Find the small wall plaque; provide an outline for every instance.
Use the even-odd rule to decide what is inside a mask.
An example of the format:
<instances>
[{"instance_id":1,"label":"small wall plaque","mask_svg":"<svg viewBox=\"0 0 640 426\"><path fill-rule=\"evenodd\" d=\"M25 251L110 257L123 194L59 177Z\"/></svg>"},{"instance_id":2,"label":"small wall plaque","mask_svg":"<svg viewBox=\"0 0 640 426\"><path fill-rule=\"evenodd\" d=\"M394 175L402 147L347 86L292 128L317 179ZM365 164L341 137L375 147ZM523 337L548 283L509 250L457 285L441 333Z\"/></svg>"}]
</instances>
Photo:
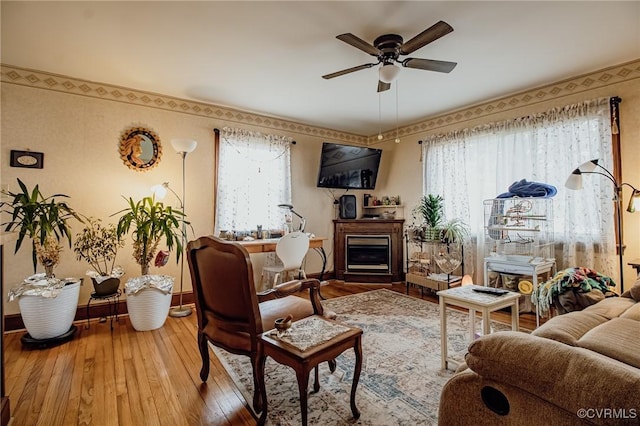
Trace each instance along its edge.
<instances>
[{"instance_id":1,"label":"small wall plaque","mask_svg":"<svg viewBox=\"0 0 640 426\"><path fill-rule=\"evenodd\" d=\"M42 169L43 167L44 153L40 152L24 151L14 150L10 150L10 166L13 167L31 168Z\"/></svg>"}]
</instances>

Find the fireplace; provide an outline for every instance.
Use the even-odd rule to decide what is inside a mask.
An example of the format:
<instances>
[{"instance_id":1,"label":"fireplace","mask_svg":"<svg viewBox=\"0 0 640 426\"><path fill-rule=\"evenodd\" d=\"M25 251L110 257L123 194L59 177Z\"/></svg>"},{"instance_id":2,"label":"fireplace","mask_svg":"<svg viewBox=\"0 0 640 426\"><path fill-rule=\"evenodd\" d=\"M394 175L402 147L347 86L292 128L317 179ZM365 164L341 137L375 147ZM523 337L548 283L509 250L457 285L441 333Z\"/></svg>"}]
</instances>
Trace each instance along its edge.
<instances>
[{"instance_id":1,"label":"fireplace","mask_svg":"<svg viewBox=\"0 0 640 426\"><path fill-rule=\"evenodd\" d=\"M404 280L403 265L403 219L359 219L354 220L336 219L334 223L334 231L333 254L335 278L346 282L385 283L400 282Z\"/></svg>"},{"instance_id":2,"label":"fireplace","mask_svg":"<svg viewBox=\"0 0 640 426\"><path fill-rule=\"evenodd\" d=\"M374 273L389 274L391 271L391 244L389 235L346 235L346 271L358 273Z\"/></svg>"}]
</instances>

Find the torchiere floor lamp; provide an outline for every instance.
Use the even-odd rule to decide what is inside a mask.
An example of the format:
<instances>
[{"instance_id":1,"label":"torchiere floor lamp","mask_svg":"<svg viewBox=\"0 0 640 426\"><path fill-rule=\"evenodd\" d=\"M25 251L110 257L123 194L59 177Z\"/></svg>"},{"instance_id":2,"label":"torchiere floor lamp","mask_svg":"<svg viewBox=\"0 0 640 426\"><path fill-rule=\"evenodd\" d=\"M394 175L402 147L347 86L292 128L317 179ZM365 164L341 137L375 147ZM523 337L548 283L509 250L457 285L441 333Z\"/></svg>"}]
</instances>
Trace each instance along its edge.
<instances>
[{"instance_id":1,"label":"torchiere floor lamp","mask_svg":"<svg viewBox=\"0 0 640 426\"><path fill-rule=\"evenodd\" d=\"M182 187L181 210L186 216L185 208L186 204L185 197L185 187L186 181L185 177L186 165L186 158L188 154L194 151L197 145L197 141L189 139L172 139L171 144L175 151L182 156ZM179 306L171 309L169 315L173 317L184 317L190 315L192 312L192 308L183 306L183 292L184 270L184 254L183 252L180 261L180 289ZM182 244L183 250L186 250L186 225L183 221Z\"/></svg>"}]
</instances>

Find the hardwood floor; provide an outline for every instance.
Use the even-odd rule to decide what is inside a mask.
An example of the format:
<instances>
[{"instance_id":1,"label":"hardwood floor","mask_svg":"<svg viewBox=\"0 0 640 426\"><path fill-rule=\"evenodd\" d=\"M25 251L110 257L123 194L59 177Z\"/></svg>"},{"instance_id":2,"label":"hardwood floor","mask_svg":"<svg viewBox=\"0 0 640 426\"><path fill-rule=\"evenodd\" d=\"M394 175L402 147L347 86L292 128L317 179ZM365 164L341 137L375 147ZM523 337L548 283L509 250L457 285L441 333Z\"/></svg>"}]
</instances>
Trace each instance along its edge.
<instances>
[{"instance_id":1,"label":"hardwood floor","mask_svg":"<svg viewBox=\"0 0 640 426\"><path fill-rule=\"evenodd\" d=\"M10 399L13 425L253 425L257 424L236 387L212 351L210 377L204 385L199 378L201 362L196 342L197 323L195 314L184 318L168 318L164 326L156 331L135 332L126 316L121 316L112 333L108 323L91 322L90 328L86 329L86 322L77 323L78 331L74 340L59 346L43 350L24 350L20 342L23 332L5 334L5 371L6 391ZM334 281L321 290L327 299L384 287L404 293L405 285L396 284L392 286L346 284ZM531 329L535 326L535 316L523 313L520 320L521 327ZM492 313L494 319L508 323L510 319L509 311ZM425 293L424 299L437 302L437 296ZM413 287L409 294L420 298L420 292Z\"/></svg>"}]
</instances>

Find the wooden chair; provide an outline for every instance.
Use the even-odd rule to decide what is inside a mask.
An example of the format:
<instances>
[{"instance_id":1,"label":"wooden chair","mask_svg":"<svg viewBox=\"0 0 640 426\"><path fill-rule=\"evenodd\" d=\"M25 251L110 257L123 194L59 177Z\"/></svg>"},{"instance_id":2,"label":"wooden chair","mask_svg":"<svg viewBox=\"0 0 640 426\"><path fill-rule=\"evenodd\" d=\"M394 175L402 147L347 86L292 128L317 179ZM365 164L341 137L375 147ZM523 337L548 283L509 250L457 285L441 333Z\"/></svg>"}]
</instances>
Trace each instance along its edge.
<instances>
[{"instance_id":1,"label":"wooden chair","mask_svg":"<svg viewBox=\"0 0 640 426\"><path fill-rule=\"evenodd\" d=\"M257 379L264 378L264 369L259 367L257 361L263 352L262 344L258 338L263 332L273 328L275 319L292 315L294 321L313 315L323 315L327 317L336 317L333 313L325 312L320 302L319 294L320 282L316 279L289 281L257 295L255 289L252 264L248 252L240 244L206 236L190 242L186 251L194 291L198 326L198 342L202 363L200 378L206 383L210 367L208 342L231 353L249 356L252 364L254 387L253 406L256 413L262 412L263 398ZM304 289L309 289L309 300L292 295ZM329 362L331 372L335 371L335 359Z\"/></svg>"}]
</instances>

